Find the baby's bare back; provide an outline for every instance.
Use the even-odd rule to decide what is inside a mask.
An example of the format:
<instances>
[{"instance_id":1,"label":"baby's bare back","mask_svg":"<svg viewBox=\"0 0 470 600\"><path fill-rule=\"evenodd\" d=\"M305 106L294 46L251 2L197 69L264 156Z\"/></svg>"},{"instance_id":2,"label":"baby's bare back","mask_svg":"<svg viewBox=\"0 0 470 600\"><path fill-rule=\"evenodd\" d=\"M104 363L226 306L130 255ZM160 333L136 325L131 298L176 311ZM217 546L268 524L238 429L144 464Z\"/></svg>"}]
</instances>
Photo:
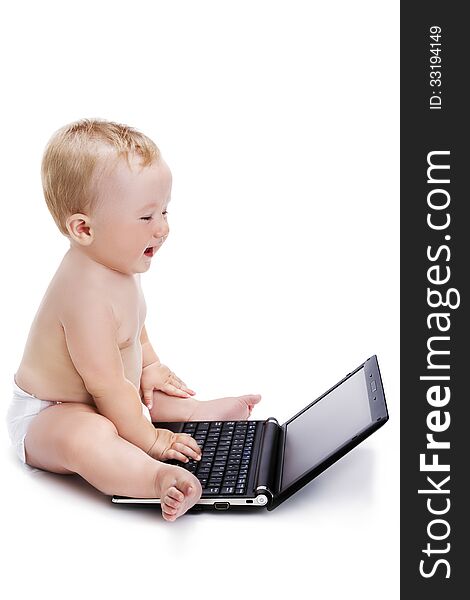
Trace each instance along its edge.
<instances>
[{"instance_id":1,"label":"baby's bare back","mask_svg":"<svg viewBox=\"0 0 470 600\"><path fill-rule=\"evenodd\" d=\"M46 292L33 321L20 365L15 375L16 382L19 387L41 399L52 401L94 403L72 361L68 350L66 336L61 316L66 308L68 315L75 313L82 315L94 310L89 300L89 290L98 291L103 299L110 302L116 319L116 337L121 355L125 375L139 390L142 361L142 354L140 336L145 319L146 308L140 284L139 275L126 275L109 269L69 250L64 257Z\"/></svg>"}]
</instances>

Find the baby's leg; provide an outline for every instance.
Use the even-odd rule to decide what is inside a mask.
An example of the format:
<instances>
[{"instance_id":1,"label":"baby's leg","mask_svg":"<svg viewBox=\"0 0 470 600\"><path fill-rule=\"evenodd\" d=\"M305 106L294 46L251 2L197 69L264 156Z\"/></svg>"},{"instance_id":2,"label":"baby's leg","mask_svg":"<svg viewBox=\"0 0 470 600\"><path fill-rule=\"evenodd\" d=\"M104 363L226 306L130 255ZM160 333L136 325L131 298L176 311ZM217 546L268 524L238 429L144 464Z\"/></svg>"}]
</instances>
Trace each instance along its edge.
<instances>
[{"instance_id":1,"label":"baby's leg","mask_svg":"<svg viewBox=\"0 0 470 600\"><path fill-rule=\"evenodd\" d=\"M243 420L248 419L255 404L261 400L261 395L247 395L236 397L230 397L222 398L206 401L199 401L193 398L182 398L168 395L160 391L154 391L153 400L153 404L150 414L153 421L170 422L204 420Z\"/></svg>"},{"instance_id":2,"label":"baby's leg","mask_svg":"<svg viewBox=\"0 0 470 600\"><path fill-rule=\"evenodd\" d=\"M194 505L201 495L201 488L197 479L184 469L156 461L139 448L120 437L113 423L98 413L94 407L79 403L63 403L48 408L39 413L32 422L25 439L26 459L29 465L53 472L65 474L77 473L104 494L128 496L145 498L156 497L162 498L163 517L172 521Z\"/></svg>"}]
</instances>

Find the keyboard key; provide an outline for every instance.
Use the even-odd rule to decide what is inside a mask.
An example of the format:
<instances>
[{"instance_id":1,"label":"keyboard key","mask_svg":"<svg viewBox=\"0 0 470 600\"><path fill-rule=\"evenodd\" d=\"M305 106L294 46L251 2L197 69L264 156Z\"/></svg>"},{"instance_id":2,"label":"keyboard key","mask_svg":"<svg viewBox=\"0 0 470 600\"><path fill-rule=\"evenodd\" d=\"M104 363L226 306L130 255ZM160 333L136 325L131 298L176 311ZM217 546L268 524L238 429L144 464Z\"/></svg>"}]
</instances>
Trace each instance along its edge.
<instances>
[{"instance_id":1,"label":"keyboard key","mask_svg":"<svg viewBox=\"0 0 470 600\"><path fill-rule=\"evenodd\" d=\"M225 471L225 465L226 467L225 463L221 463L220 461L213 464L214 468L223 468Z\"/></svg>"},{"instance_id":2,"label":"keyboard key","mask_svg":"<svg viewBox=\"0 0 470 600\"><path fill-rule=\"evenodd\" d=\"M202 495L215 495L219 494L220 487L207 487L209 488L204 488L202 491Z\"/></svg>"},{"instance_id":3,"label":"keyboard key","mask_svg":"<svg viewBox=\"0 0 470 600\"><path fill-rule=\"evenodd\" d=\"M213 487L220 486L222 483L222 477L212 477L209 479L209 483L208 487Z\"/></svg>"},{"instance_id":4,"label":"keyboard key","mask_svg":"<svg viewBox=\"0 0 470 600\"><path fill-rule=\"evenodd\" d=\"M230 486L225 486L221 488L221 494L233 494L235 490L235 488Z\"/></svg>"}]
</instances>

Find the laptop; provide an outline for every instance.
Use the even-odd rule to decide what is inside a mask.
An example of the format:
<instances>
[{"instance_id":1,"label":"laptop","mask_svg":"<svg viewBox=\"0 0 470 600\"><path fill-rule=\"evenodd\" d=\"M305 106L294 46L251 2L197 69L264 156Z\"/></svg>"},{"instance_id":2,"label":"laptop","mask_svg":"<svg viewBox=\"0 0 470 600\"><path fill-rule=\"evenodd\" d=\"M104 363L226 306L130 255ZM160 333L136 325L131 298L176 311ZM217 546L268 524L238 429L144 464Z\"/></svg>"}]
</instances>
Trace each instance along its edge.
<instances>
[{"instance_id":1,"label":"laptop","mask_svg":"<svg viewBox=\"0 0 470 600\"><path fill-rule=\"evenodd\" d=\"M191 460L187 463L168 461L192 472L201 482L203 492L199 501L191 510L267 509L273 510L367 438L389 419L377 358L375 354L281 426L275 418L259 421L197 421L182 423L154 423L155 427L188 433L194 437L202 450L202 459L198 461ZM136 498L113 496L112 501L117 504L160 504L159 498Z\"/></svg>"}]
</instances>

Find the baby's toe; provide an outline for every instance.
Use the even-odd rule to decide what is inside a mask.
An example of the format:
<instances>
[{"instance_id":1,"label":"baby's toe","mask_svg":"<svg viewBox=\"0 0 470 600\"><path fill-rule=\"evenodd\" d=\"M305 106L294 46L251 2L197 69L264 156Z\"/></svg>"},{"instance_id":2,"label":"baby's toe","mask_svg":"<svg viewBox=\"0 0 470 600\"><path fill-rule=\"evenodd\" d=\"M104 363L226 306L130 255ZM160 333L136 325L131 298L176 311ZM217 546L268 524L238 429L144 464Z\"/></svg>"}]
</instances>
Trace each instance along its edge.
<instances>
[{"instance_id":1,"label":"baby's toe","mask_svg":"<svg viewBox=\"0 0 470 600\"><path fill-rule=\"evenodd\" d=\"M239 399L240 402L244 404L249 408L253 408L255 404L256 404L261 401L261 396L259 395L248 395L244 396L241 396Z\"/></svg>"},{"instance_id":2,"label":"baby's toe","mask_svg":"<svg viewBox=\"0 0 470 600\"><path fill-rule=\"evenodd\" d=\"M166 495L162 500L161 507L162 512L162 516L167 520L175 520L178 515L178 509L180 506L182 504Z\"/></svg>"},{"instance_id":3,"label":"baby's toe","mask_svg":"<svg viewBox=\"0 0 470 600\"><path fill-rule=\"evenodd\" d=\"M184 501L184 498L190 496L193 491L193 487L190 482L186 481L187 482L182 482L180 486L179 485L183 498L182 498Z\"/></svg>"},{"instance_id":4,"label":"baby's toe","mask_svg":"<svg viewBox=\"0 0 470 600\"><path fill-rule=\"evenodd\" d=\"M175 521L177 517L176 514L177 513L172 514L168 513L164 510L162 508L162 516L165 520L170 521Z\"/></svg>"},{"instance_id":5,"label":"baby's toe","mask_svg":"<svg viewBox=\"0 0 470 600\"><path fill-rule=\"evenodd\" d=\"M169 515L175 515L177 512L177 508L169 506L169 505L165 503L165 504L162 505L162 512L163 512Z\"/></svg>"},{"instance_id":6,"label":"baby's toe","mask_svg":"<svg viewBox=\"0 0 470 600\"><path fill-rule=\"evenodd\" d=\"M181 501L175 499L169 496L166 496L164 502L164 503L166 507L170 507L175 510L180 507Z\"/></svg>"},{"instance_id":7,"label":"baby's toe","mask_svg":"<svg viewBox=\"0 0 470 600\"><path fill-rule=\"evenodd\" d=\"M167 496L177 501L178 502L182 502L184 499L184 491L173 486L168 489Z\"/></svg>"}]
</instances>

